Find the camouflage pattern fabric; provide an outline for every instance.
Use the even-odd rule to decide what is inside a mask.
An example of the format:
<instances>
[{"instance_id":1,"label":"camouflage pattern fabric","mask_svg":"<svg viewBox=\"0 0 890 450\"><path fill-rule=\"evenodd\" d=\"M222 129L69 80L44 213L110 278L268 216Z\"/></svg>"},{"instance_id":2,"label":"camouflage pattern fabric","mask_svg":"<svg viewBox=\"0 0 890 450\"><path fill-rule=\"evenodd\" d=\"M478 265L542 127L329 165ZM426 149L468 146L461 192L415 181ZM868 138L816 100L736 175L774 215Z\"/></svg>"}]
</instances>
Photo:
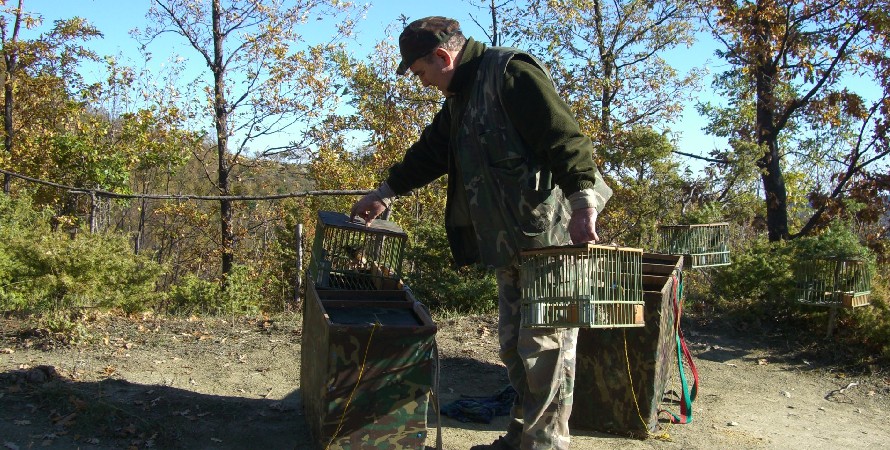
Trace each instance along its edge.
<instances>
[{"instance_id":1,"label":"camouflage pattern fabric","mask_svg":"<svg viewBox=\"0 0 890 450\"><path fill-rule=\"evenodd\" d=\"M556 328L521 328L520 323L521 292L518 266L512 266L496 270L499 290L499 334L500 356L507 367L509 378L518 394L511 412L511 419L505 439L512 446L523 450L568 449L570 441L569 418L572 412L578 329Z\"/></svg>"},{"instance_id":2,"label":"camouflage pattern fabric","mask_svg":"<svg viewBox=\"0 0 890 450\"><path fill-rule=\"evenodd\" d=\"M511 123L500 100L500 89L506 67L510 60L519 54L532 61L547 74L543 65L532 56L509 48L492 47L486 51L480 64L479 75L472 90L459 127L457 147L459 151L456 160L465 191L482 263L494 267L505 267L517 259L521 250L569 243L568 226L570 207L561 189L552 182L552 172L532 155ZM597 170L594 192L602 208L611 195L611 190L606 186Z\"/></svg>"},{"instance_id":3,"label":"camouflage pattern fabric","mask_svg":"<svg viewBox=\"0 0 890 450\"><path fill-rule=\"evenodd\" d=\"M577 370L580 378L576 379L574 413L570 422L572 428L645 438L658 429L658 408L662 401L671 369L675 367L677 354L675 337L677 331L673 313L673 303L676 279L664 274L654 275L644 267L644 313L645 327L621 329L582 329L578 337L578 357ZM673 268L682 271L682 256L673 256ZM643 263L667 264L666 262L649 259L652 255L644 253Z\"/></svg>"},{"instance_id":4,"label":"camouflage pattern fabric","mask_svg":"<svg viewBox=\"0 0 890 450\"><path fill-rule=\"evenodd\" d=\"M419 316L423 316L427 325L409 326L390 326L375 324L372 316L366 324L344 325L328 322L324 315L326 305L348 303L342 300L329 303L319 299L313 283L308 280L304 314L301 371L301 391L306 418L317 447L321 449L423 449L427 434L427 415L434 370L432 352L436 329L417 302L375 302L377 307L410 308ZM362 298L362 291L348 291L358 298Z\"/></svg>"}]
</instances>

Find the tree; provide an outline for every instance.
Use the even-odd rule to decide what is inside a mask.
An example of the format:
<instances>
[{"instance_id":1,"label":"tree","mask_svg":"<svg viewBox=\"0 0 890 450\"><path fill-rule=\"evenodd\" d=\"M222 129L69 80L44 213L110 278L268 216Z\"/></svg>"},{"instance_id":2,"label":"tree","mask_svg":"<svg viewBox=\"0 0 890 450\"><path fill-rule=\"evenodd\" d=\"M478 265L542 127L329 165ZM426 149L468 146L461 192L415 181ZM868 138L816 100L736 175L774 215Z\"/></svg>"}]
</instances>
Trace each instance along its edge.
<instances>
[{"instance_id":1,"label":"tree","mask_svg":"<svg viewBox=\"0 0 890 450\"><path fill-rule=\"evenodd\" d=\"M343 78L334 84L348 96L347 103L351 109L332 114L322 125L313 130L313 150L307 155L310 162L310 174L319 189L341 189L345 185L356 189L376 187L387 175L387 169L402 158L406 149L417 140L424 127L431 121L441 104L441 94L431 88L424 88L411 77L398 76L395 71L401 56L390 42L384 41L375 45L374 58L368 61L343 53L336 57L337 71ZM441 180L432 186L417 190L411 197L400 202L396 214L409 221L441 221L444 204L444 184ZM350 199L328 200L328 207L331 201L338 202L333 209L349 209Z\"/></svg>"},{"instance_id":2,"label":"tree","mask_svg":"<svg viewBox=\"0 0 890 450\"><path fill-rule=\"evenodd\" d=\"M17 133L22 127L31 125L29 121L23 120L18 116L21 111L31 111L53 109L52 97L46 99L43 95L31 96L35 103L20 106L16 95L24 95L23 78L28 78L34 88L44 81L49 83L49 90L66 94L83 88L75 69L78 63L85 59L96 60L96 54L81 46L79 42L102 36L100 32L78 16L71 19L56 21L49 32L43 33L33 40L22 39L20 35L22 27L30 29L40 24L42 18L27 13L23 8L23 0L18 0L16 7L0 10L0 40L3 63L3 116L4 150L9 161L16 161L21 156L17 154ZM10 193L10 176L4 175L3 192ZM0 5L5 5L7 1L1 0Z\"/></svg>"},{"instance_id":3,"label":"tree","mask_svg":"<svg viewBox=\"0 0 890 450\"><path fill-rule=\"evenodd\" d=\"M682 45L690 46L694 40L693 1L626 0L610 2L595 0L576 0L564 2L532 0L514 6L503 14L502 30L512 30L506 36L518 42L528 42L535 53L549 65L562 95L573 108L584 130L597 143L606 174L614 167L612 160L620 157L613 154L622 138L617 135L636 126L650 127L662 130L680 114L683 100L697 84L701 72L695 69L682 76L664 60L665 52Z\"/></svg>"},{"instance_id":4,"label":"tree","mask_svg":"<svg viewBox=\"0 0 890 450\"><path fill-rule=\"evenodd\" d=\"M833 170L836 180L829 196L836 199L842 196L849 182L887 154L886 125L888 107L887 58L887 15L885 3L868 0L847 1L831 0L784 1L779 0L737 1L717 0L708 3L710 14L709 23L715 37L725 48L717 53L731 65L731 70L744 84L730 95L740 99L752 98L754 105L753 142L760 149L757 162L765 199L767 229L770 242L806 234L814 228L824 210L819 207L798 233L792 234L789 227L788 191L784 169L786 159L795 155L795 147L782 148L783 134L798 132L799 136L785 136L791 142L809 144L804 148L818 159L834 160L844 168ZM865 76L870 68L875 70L876 78L884 91L870 108L862 95L855 92L848 83L851 78ZM806 137L821 136L807 142Z\"/></svg>"},{"instance_id":5,"label":"tree","mask_svg":"<svg viewBox=\"0 0 890 450\"><path fill-rule=\"evenodd\" d=\"M294 125L305 127L322 113L336 96L331 93L324 70L332 44L318 44L301 50L296 47L305 41L297 30L314 16L319 18L343 15L352 9L352 3L333 0L320 2L301 0L294 2L279 0L214 0L207 2L196 0L154 0L147 17L154 23L143 34L146 44L165 33L171 33L184 39L198 55L212 76L212 82L203 84L207 99L203 113L212 120L217 163L215 177L208 176L221 196L231 195L233 171L243 163L250 144L257 143L258 139L281 132ZM233 267L235 238L233 201L224 199L220 203L220 231L221 267L224 280ZM350 34L354 23L348 16L339 21L332 42ZM278 150L267 148L259 154L271 154Z\"/></svg>"},{"instance_id":6,"label":"tree","mask_svg":"<svg viewBox=\"0 0 890 450\"><path fill-rule=\"evenodd\" d=\"M683 183L679 175L677 163L671 159L673 146L665 135L644 127L636 127L622 134L623 140L617 143L616 155L620 155L621 159L613 162L618 169L613 174L615 188L610 204L622 206L610 209L601 220L602 230L600 235L605 242L619 242L628 246L652 248L656 241L657 226L661 223L670 223L676 216Z\"/></svg>"},{"instance_id":7,"label":"tree","mask_svg":"<svg viewBox=\"0 0 890 450\"><path fill-rule=\"evenodd\" d=\"M478 9L486 11L490 21L488 26L483 26L476 18L471 15L471 20L478 26L484 30L489 42L492 46L498 46L502 45L502 33L500 27L499 12L506 9L513 0L501 0L499 3L494 0L477 0L481 5L473 5ZM470 5L477 2L469 1Z\"/></svg>"}]
</instances>

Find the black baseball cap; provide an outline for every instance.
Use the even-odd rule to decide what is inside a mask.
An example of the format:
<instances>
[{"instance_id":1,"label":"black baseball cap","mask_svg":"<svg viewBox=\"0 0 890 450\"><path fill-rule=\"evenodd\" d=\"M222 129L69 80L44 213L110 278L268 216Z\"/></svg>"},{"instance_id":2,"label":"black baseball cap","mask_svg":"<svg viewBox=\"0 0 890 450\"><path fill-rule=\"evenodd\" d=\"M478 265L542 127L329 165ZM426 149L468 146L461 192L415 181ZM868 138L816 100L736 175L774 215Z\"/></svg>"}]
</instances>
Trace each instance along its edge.
<instances>
[{"instance_id":1,"label":"black baseball cap","mask_svg":"<svg viewBox=\"0 0 890 450\"><path fill-rule=\"evenodd\" d=\"M404 29L399 38L399 45L402 58L396 73L402 76L416 60L432 52L441 44L460 31L460 24L456 20L440 16L432 16L413 21Z\"/></svg>"}]
</instances>

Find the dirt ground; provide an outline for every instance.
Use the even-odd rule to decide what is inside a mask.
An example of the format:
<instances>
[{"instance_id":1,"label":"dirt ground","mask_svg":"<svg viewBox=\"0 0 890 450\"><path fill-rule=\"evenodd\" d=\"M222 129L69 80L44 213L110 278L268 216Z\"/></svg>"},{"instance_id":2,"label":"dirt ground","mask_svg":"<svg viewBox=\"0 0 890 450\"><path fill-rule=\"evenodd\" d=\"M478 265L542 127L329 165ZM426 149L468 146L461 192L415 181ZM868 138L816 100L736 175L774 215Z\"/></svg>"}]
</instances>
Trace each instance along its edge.
<instances>
[{"instance_id":1,"label":"dirt ground","mask_svg":"<svg viewBox=\"0 0 890 450\"><path fill-rule=\"evenodd\" d=\"M269 319L167 319L150 316L127 318L106 315L91 319L85 326L86 337L77 345L62 345L43 333L26 332L15 318L0 318L0 449L312 449L299 393L300 375L301 322L298 316ZM721 324L699 325L691 322L683 326L701 376L700 394L693 407L693 424L665 426L669 438L640 440L593 432L573 432L573 449L850 448L878 448L890 445L886 416L890 409L890 375L875 367L867 374L847 372L821 362L807 349L780 333L743 333ZM466 395L493 395L506 385L505 369L497 360L494 317L466 317L457 319L437 318L441 365L441 396L444 403ZM505 416L489 424L463 423L443 417L442 428L444 449L465 450L474 444L492 442L506 426ZM435 446L435 421L431 419L428 446ZM671 386L678 387L676 375Z\"/></svg>"}]
</instances>

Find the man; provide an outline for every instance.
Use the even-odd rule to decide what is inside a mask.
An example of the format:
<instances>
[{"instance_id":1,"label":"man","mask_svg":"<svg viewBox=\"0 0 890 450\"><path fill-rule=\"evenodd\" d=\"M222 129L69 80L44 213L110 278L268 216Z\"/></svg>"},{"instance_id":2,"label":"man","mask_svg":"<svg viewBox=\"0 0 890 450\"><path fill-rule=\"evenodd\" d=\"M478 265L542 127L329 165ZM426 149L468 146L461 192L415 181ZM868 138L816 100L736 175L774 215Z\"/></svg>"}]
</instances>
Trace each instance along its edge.
<instances>
[{"instance_id":1,"label":"man","mask_svg":"<svg viewBox=\"0 0 890 450\"><path fill-rule=\"evenodd\" d=\"M484 44L463 36L458 21L438 16L415 20L402 31L399 41L402 60L396 73L402 75L409 69L425 86L435 86L446 97L442 107L414 145L408 149L402 161L390 168L388 177L375 191L356 202L350 215L370 222L389 207L394 197L424 185L447 173L446 230L456 266L480 263L496 268L499 293L499 353L507 368L510 381L518 394L507 433L490 445L478 445L472 449L567 449L569 445L568 419L571 412L577 329L536 329L520 327L519 253L520 249L597 241L595 218L611 194L593 163L592 146L564 101L559 98L544 66L529 54L510 48L487 48Z\"/></svg>"}]
</instances>

